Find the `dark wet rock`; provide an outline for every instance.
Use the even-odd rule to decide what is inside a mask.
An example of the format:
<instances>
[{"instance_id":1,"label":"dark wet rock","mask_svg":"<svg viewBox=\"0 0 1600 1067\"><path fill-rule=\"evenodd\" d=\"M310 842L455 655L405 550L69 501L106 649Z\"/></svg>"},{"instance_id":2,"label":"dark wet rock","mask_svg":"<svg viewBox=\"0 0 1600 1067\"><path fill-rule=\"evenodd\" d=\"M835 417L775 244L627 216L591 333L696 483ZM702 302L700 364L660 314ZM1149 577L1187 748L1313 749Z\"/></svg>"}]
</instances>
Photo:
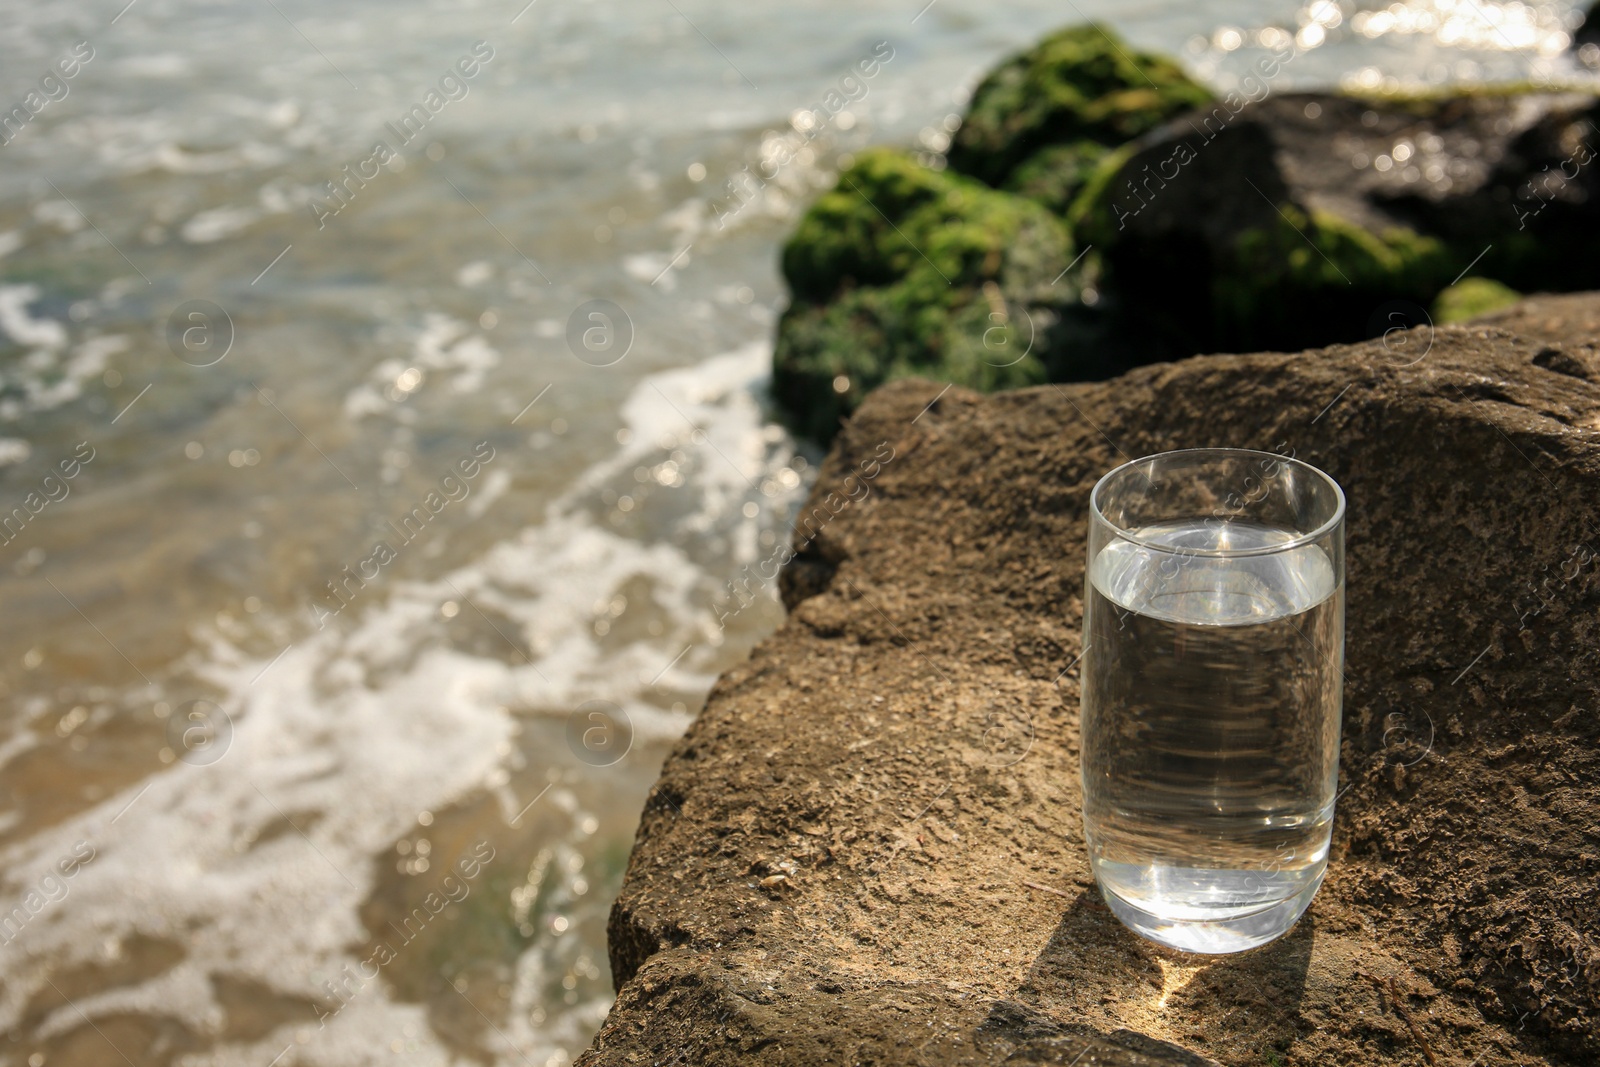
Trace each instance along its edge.
<instances>
[{"instance_id":1,"label":"dark wet rock","mask_svg":"<svg viewBox=\"0 0 1600 1067\"><path fill-rule=\"evenodd\" d=\"M647 806L609 931L619 998L583 1064L1232 1064L1591 1064L1600 1060L1600 314L1600 294L1535 297L1477 323L1292 354L1217 355L1137 369L1111 382L1034 387L987 396L922 380L894 381L870 395L836 440L804 516L848 498L783 574L788 622L715 686L706 708L668 759ZM1328 879L1303 921L1279 942L1235 957L1197 958L1162 951L1124 930L1101 903L1086 863L1080 817L1077 710L1087 498L1096 478L1129 456L1218 443L1291 453L1332 473L1348 492L1348 640L1339 803Z\"/></svg>"},{"instance_id":2,"label":"dark wet rock","mask_svg":"<svg viewBox=\"0 0 1600 1067\"><path fill-rule=\"evenodd\" d=\"M1589 7L1582 23L1575 31L1573 37L1573 47L1579 51L1581 57L1588 61L1590 57L1583 54L1586 45L1600 47L1600 2Z\"/></svg>"},{"instance_id":3,"label":"dark wet rock","mask_svg":"<svg viewBox=\"0 0 1600 1067\"><path fill-rule=\"evenodd\" d=\"M1373 336L1372 309L1389 300L1425 307L1462 272L1493 279L1519 291L1600 287L1600 258L1586 252L1600 237L1600 138L1592 124L1600 115L1591 96L1483 92L1425 100L1369 100L1325 94L1278 94L1253 104L1240 100L1183 116L1142 141L1118 166L1106 168L1070 216L1080 240L1105 258L1106 284L1132 327L1153 331L1153 346L1171 358L1195 352L1301 347Z\"/></svg>"}]
</instances>

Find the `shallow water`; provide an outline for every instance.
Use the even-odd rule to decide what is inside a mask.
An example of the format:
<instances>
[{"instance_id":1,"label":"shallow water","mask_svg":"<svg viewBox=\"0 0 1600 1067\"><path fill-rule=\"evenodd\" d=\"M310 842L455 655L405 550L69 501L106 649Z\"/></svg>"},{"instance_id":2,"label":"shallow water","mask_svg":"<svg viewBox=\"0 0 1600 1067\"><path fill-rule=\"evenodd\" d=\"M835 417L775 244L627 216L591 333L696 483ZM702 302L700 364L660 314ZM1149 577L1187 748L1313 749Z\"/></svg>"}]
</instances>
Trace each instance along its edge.
<instances>
[{"instance_id":1,"label":"shallow water","mask_svg":"<svg viewBox=\"0 0 1600 1067\"><path fill-rule=\"evenodd\" d=\"M237 5L181 0L46 5L0 2L0 107L11 108L83 39L93 54L0 152L0 519L23 509L0 545L0 905L0 1064L356 1064L404 1055L412 1063L563 1064L584 1047L612 999L603 932L646 790L713 680L781 620L772 592L739 610L729 584L777 547L821 457L774 426L762 395L781 290L775 251L801 206L831 181L841 152L884 141L940 151L974 81L991 63L1076 14L1051 2L1009 4L1004 19L976 0L771 5L429 2ZM1080 5L1226 89L1282 34L1305 46L1274 88L1572 74L1556 47L1571 7L1477 4L1493 25L1444 0L1380 7L1162 3ZM853 99L761 190L727 184L743 167L790 154L779 133L832 90ZM440 105L408 145L389 130L433 89ZM893 51L871 79L846 80L882 41ZM472 78L440 82L466 56L480 60ZM382 138L401 159L368 164Z\"/></svg>"}]
</instances>

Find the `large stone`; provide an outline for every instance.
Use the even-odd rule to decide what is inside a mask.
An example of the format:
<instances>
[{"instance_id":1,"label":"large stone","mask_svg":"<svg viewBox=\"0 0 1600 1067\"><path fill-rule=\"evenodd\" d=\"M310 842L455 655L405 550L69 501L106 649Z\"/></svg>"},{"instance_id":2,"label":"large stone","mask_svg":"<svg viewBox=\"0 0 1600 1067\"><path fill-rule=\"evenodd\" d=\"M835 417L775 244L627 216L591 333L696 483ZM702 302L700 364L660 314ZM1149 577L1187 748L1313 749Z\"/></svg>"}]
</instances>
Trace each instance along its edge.
<instances>
[{"instance_id":1,"label":"large stone","mask_svg":"<svg viewBox=\"0 0 1600 1067\"><path fill-rule=\"evenodd\" d=\"M647 805L609 932L619 998L582 1064L1299 1064L1589 1064L1600 1060L1600 356L1600 295L1533 299L1478 323L1295 354L1213 356L1139 369L1111 382L1037 387L987 396L926 381L896 381L871 394L835 442L800 525L816 536L782 575L788 622L716 685L706 708L668 759ZM1329 877L1304 919L1280 942L1232 958L1181 957L1123 930L1102 904L1086 866L1079 809L1077 709L1087 497L1098 476L1129 457L1193 445L1236 445L1292 453L1331 472L1348 491L1348 650L1339 802Z\"/></svg>"},{"instance_id":2,"label":"large stone","mask_svg":"<svg viewBox=\"0 0 1600 1067\"><path fill-rule=\"evenodd\" d=\"M1210 92L1192 81L1171 59L1135 50L1102 25L1090 24L1066 28L1050 35L1031 48L1003 62L980 82L947 154L952 169L972 175L993 186L1021 192L1059 211L1065 210L1106 152L1150 131L1169 118L1209 102Z\"/></svg>"},{"instance_id":3,"label":"large stone","mask_svg":"<svg viewBox=\"0 0 1600 1067\"><path fill-rule=\"evenodd\" d=\"M919 375L987 391L1052 380L1104 377L1150 358L1109 331L1102 317L1080 302L1084 285L1065 270L1078 257L1060 216L1116 147L1210 98L1169 59L1133 50L1102 26L1086 25L1062 30L1000 65L979 86L949 151L949 171L923 165L906 154L880 149L865 152L806 214L783 250L783 269L793 300L779 324L774 365L774 394L787 419L801 432L826 443L867 391L898 376Z\"/></svg>"},{"instance_id":4,"label":"large stone","mask_svg":"<svg viewBox=\"0 0 1600 1067\"><path fill-rule=\"evenodd\" d=\"M864 153L808 211L783 252L782 267L793 298L779 324L772 389L797 430L824 442L867 392L886 381L910 375L933 377L986 391L1041 382L1055 376L1045 362L1057 347L1056 327L1071 288L1052 285L1072 260L1070 236L1058 218L1032 200L993 190L972 179L925 167L902 153L877 148Z\"/></svg>"},{"instance_id":5,"label":"large stone","mask_svg":"<svg viewBox=\"0 0 1600 1067\"><path fill-rule=\"evenodd\" d=\"M1130 331L1140 331L1152 352L1170 358L1201 352L1301 347L1368 338L1388 327L1371 319L1374 307L1397 300L1423 307L1466 271L1522 291L1600 288L1600 165L1599 111L1592 96L1481 92L1427 99L1368 99L1324 94L1274 94L1253 103L1236 96L1179 118L1107 161L1068 215L1079 242L1104 259L1105 283Z\"/></svg>"}]
</instances>

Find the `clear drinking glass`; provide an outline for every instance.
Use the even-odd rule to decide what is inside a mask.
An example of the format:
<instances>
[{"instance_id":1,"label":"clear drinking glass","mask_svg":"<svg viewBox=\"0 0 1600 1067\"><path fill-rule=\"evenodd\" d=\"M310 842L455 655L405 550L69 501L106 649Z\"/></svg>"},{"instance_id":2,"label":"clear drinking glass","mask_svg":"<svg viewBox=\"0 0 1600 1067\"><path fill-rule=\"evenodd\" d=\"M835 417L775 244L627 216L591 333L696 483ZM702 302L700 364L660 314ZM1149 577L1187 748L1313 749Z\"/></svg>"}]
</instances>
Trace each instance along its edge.
<instances>
[{"instance_id":1,"label":"clear drinking glass","mask_svg":"<svg viewBox=\"0 0 1600 1067\"><path fill-rule=\"evenodd\" d=\"M1227 953L1261 945L1287 932L1307 907L1325 874L1335 798L1341 714L1344 603L1343 492L1330 476L1303 462L1269 453L1235 449L1191 449L1134 460L1104 475L1091 493L1081 711L1084 821L1092 868L1108 906L1132 930L1162 944L1194 952Z\"/></svg>"}]
</instances>

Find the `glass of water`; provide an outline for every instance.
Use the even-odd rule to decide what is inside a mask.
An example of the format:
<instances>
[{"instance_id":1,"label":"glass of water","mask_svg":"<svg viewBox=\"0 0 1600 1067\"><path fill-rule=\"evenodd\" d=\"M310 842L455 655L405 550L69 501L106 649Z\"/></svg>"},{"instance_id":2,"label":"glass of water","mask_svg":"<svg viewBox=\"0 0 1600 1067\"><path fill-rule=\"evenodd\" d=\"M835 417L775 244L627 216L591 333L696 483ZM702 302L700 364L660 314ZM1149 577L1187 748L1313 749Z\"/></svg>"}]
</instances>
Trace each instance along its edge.
<instances>
[{"instance_id":1,"label":"glass of water","mask_svg":"<svg viewBox=\"0 0 1600 1067\"><path fill-rule=\"evenodd\" d=\"M1084 821L1092 868L1108 906L1134 932L1170 947L1201 953L1228 953L1261 945L1286 933L1308 906L1326 871L1337 780L1344 646L1343 492L1331 476L1301 461L1270 453L1233 449L1191 449L1134 460L1104 475L1092 492L1086 583L1081 715Z\"/></svg>"}]
</instances>

